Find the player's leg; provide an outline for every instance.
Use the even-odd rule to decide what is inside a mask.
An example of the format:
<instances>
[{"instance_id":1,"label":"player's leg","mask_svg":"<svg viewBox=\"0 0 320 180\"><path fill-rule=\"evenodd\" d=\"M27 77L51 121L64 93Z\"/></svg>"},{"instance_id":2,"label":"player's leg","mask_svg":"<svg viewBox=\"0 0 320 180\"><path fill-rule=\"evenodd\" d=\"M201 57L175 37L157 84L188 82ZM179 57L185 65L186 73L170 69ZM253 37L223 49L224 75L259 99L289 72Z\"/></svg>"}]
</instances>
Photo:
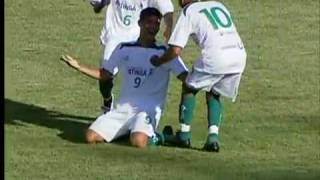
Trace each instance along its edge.
<instances>
[{"instance_id":1,"label":"player's leg","mask_svg":"<svg viewBox=\"0 0 320 180\"><path fill-rule=\"evenodd\" d=\"M223 108L222 104L220 100L220 95L216 93L210 92L206 92L206 97L208 116L207 114L209 132L206 143L204 147L205 150L217 152L219 151L219 141L218 137L219 133L219 129L222 118L222 114Z\"/></svg>"},{"instance_id":2,"label":"player's leg","mask_svg":"<svg viewBox=\"0 0 320 180\"><path fill-rule=\"evenodd\" d=\"M111 80L103 81L99 81L99 89L101 94L103 98L103 104L102 109L105 113L111 110L112 109L113 97L112 91L113 85L113 79L109 79ZM103 66L104 61L108 61L113 51L120 42L117 40L113 38L108 38L111 40L109 40L105 43L104 48L103 60L101 64ZM117 70L114 71L117 72Z\"/></svg>"},{"instance_id":3,"label":"player's leg","mask_svg":"<svg viewBox=\"0 0 320 180\"><path fill-rule=\"evenodd\" d=\"M220 95L230 98L234 100L236 98L241 77L241 73L236 73L234 74L222 74L212 75L211 78L212 83L211 90L206 92L206 96L208 112L208 124L209 132L206 143L204 147L205 150L210 151L219 152L219 129L221 125L223 109L222 101L221 103L220 99Z\"/></svg>"},{"instance_id":4,"label":"player's leg","mask_svg":"<svg viewBox=\"0 0 320 180\"><path fill-rule=\"evenodd\" d=\"M190 87L185 83L183 83L181 98L179 108L179 117L180 129L177 133L177 142L179 146L184 147L190 147L191 145L191 125L192 123L194 110L196 102L196 94L198 91Z\"/></svg>"},{"instance_id":5,"label":"player's leg","mask_svg":"<svg viewBox=\"0 0 320 180\"><path fill-rule=\"evenodd\" d=\"M161 145L163 140L162 136L158 133L155 132L156 126L158 125L159 121L160 120L155 117L160 117L160 116L149 114L145 112L139 112L129 121L131 122L130 129L131 130L130 139L131 145L139 148L143 148L149 145Z\"/></svg>"},{"instance_id":6,"label":"player's leg","mask_svg":"<svg viewBox=\"0 0 320 180\"><path fill-rule=\"evenodd\" d=\"M115 139L128 133L129 133L129 129L127 124L129 117L128 113L124 112L122 111L124 110L117 110L120 108L116 108L107 113L103 114L97 118L97 120L92 123L88 129L86 135L87 142L89 143L110 142Z\"/></svg>"},{"instance_id":7,"label":"player's leg","mask_svg":"<svg viewBox=\"0 0 320 180\"><path fill-rule=\"evenodd\" d=\"M130 142L132 146L139 148L144 148L148 146L149 138L150 137L146 134L141 132L135 132L130 134Z\"/></svg>"},{"instance_id":8,"label":"player's leg","mask_svg":"<svg viewBox=\"0 0 320 180\"><path fill-rule=\"evenodd\" d=\"M103 81L99 80L99 89L101 94L103 98L103 104L102 109L104 112L105 113L111 110L112 108L113 97L112 93L113 83L113 79L109 79L111 80Z\"/></svg>"},{"instance_id":9,"label":"player's leg","mask_svg":"<svg viewBox=\"0 0 320 180\"><path fill-rule=\"evenodd\" d=\"M104 142L104 138L101 136L96 132L94 130L88 129L86 133L86 139L87 143L92 144L100 143Z\"/></svg>"}]
</instances>

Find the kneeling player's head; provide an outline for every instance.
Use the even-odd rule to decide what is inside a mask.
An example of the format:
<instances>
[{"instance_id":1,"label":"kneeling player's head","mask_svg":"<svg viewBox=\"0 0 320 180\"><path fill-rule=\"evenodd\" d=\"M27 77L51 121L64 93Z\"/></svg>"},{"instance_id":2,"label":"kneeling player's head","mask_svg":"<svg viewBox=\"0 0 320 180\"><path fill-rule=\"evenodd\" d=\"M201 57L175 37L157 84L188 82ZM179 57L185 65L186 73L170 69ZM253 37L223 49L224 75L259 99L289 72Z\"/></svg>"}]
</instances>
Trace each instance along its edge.
<instances>
[{"instance_id":1,"label":"kneeling player's head","mask_svg":"<svg viewBox=\"0 0 320 180\"><path fill-rule=\"evenodd\" d=\"M141 30L141 33L143 33L143 35L149 35L154 36L158 33L160 26L162 16L160 12L156 8L152 8L150 7L142 10L140 14L140 18L138 22L139 25Z\"/></svg>"}]
</instances>

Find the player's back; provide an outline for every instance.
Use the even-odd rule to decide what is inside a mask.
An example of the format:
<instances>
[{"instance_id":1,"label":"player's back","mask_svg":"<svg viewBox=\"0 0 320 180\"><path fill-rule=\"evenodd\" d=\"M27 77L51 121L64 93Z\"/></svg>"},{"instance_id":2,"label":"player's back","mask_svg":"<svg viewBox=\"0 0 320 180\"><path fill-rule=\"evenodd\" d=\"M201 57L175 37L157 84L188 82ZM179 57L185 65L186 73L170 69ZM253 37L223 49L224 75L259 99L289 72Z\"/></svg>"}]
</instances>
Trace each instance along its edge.
<instances>
[{"instance_id":1,"label":"player's back","mask_svg":"<svg viewBox=\"0 0 320 180\"><path fill-rule=\"evenodd\" d=\"M214 1L208 1L206 2L197 2L193 3L187 7L185 7L183 12L189 21L190 21L192 30L191 35L196 42L201 47L202 51L202 61L197 63L196 67L200 67L209 71L213 71L217 73L223 73L230 72L228 73L243 71L245 63L243 60L239 60L238 56L246 56L242 41L238 33L230 13L226 7L222 3ZM245 62L245 58L243 58Z\"/></svg>"},{"instance_id":2,"label":"player's back","mask_svg":"<svg viewBox=\"0 0 320 180\"><path fill-rule=\"evenodd\" d=\"M171 0L110 0L108 6L107 6L105 23L101 32L100 37L102 44L106 44L110 37L115 38L122 39L121 42L127 42L136 40L138 38L140 29L138 23L140 12L144 9L148 7L152 7L156 8L164 15L170 12L173 12L174 8Z\"/></svg>"},{"instance_id":3,"label":"player's back","mask_svg":"<svg viewBox=\"0 0 320 180\"><path fill-rule=\"evenodd\" d=\"M119 35L125 35L123 36L129 35L134 37L138 37L139 34L139 30L138 21L141 10L147 7L147 1L145 0L111 0L110 3L107 8L106 13L106 18L104 27L101 36L102 40L106 40L108 37L106 36ZM129 37L129 41L133 39L135 39Z\"/></svg>"}]
</instances>

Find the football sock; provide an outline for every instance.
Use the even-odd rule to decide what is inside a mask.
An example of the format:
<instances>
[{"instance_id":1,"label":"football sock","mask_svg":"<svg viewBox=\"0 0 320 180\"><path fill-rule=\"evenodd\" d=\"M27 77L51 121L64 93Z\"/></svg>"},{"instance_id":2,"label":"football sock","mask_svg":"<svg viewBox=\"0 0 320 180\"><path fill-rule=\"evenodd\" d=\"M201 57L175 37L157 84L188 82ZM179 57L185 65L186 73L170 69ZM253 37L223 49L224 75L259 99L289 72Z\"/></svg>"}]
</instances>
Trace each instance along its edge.
<instances>
[{"instance_id":1,"label":"football sock","mask_svg":"<svg viewBox=\"0 0 320 180\"><path fill-rule=\"evenodd\" d=\"M185 140L191 139L191 135L190 131L191 127L191 123L193 118L193 113L195 106L195 97L192 93L191 95L186 95L184 96L180 106L180 115L179 119L180 125L180 131L179 136L180 140L187 141Z\"/></svg>"},{"instance_id":2,"label":"football sock","mask_svg":"<svg viewBox=\"0 0 320 180\"><path fill-rule=\"evenodd\" d=\"M112 104L113 99L112 96L107 97L109 98L104 98L103 101L103 105L106 107L110 108Z\"/></svg>"},{"instance_id":3,"label":"football sock","mask_svg":"<svg viewBox=\"0 0 320 180\"><path fill-rule=\"evenodd\" d=\"M211 143L212 141L210 140L214 140L218 138L218 134L219 128L222 118L222 112L223 108L222 104L219 99L219 97L210 97L207 103L208 109L208 120L209 134L208 139Z\"/></svg>"},{"instance_id":4,"label":"football sock","mask_svg":"<svg viewBox=\"0 0 320 180\"><path fill-rule=\"evenodd\" d=\"M195 97L192 93L192 95L188 95L184 96L182 102L180 106L180 115L179 120L182 132L188 132L190 131L190 127L193 117L193 113L195 106Z\"/></svg>"},{"instance_id":5,"label":"football sock","mask_svg":"<svg viewBox=\"0 0 320 180\"><path fill-rule=\"evenodd\" d=\"M113 98L112 100L112 93L111 93L113 86L113 80L109 80L107 81L99 81L99 89L101 94L103 98L103 105L106 107L111 108Z\"/></svg>"}]
</instances>

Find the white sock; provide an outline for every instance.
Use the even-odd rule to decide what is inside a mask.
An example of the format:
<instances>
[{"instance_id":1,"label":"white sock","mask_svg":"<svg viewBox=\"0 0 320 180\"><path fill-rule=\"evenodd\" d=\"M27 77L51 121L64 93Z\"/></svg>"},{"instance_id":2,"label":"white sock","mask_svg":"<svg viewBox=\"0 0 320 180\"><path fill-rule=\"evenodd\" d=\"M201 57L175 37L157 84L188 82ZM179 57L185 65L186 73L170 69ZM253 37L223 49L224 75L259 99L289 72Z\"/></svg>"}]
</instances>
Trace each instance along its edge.
<instances>
[{"instance_id":1,"label":"white sock","mask_svg":"<svg viewBox=\"0 0 320 180\"><path fill-rule=\"evenodd\" d=\"M211 125L209 128L209 134L218 134L219 128L219 127L215 125Z\"/></svg>"},{"instance_id":2,"label":"white sock","mask_svg":"<svg viewBox=\"0 0 320 180\"><path fill-rule=\"evenodd\" d=\"M183 123L180 124L181 130L181 132L190 132L191 126Z\"/></svg>"}]
</instances>

